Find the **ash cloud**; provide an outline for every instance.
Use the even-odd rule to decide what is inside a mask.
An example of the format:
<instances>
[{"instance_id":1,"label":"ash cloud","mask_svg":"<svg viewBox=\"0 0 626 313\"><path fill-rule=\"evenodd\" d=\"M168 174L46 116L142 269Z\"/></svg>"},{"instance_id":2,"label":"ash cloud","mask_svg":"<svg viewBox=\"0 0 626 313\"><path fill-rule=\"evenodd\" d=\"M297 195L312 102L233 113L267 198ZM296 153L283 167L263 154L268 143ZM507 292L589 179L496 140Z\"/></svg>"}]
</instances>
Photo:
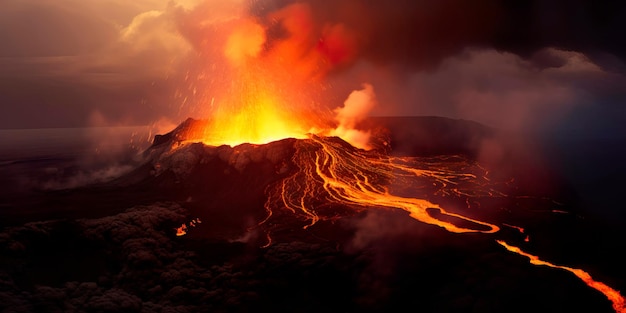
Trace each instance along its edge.
<instances>
[{"instance_id":1,"label":"ash cloud","mask_svg":"<svg viewBox=\"0 0 626 313\"><path fill-rule=\"evenodd\" d=\"M297 1L299 5L306 3L313 13L317 25L340 24L352 33L358 44L358 57L382 64L394 63L409 67L433 70L447 57L457 54L467 47L493 48L529 58L533 53L547 47L586 53L606 52L623 59L626 55L626 47L623 43L625 38L623 33L626 5L607 1L513 1L481 0L470 3L456 0L434 1L398 1L391 4L380 1L345 0L341 1ZM293 1L260 1L254 3L252 11L261 14L289 5Z\"/></svg>"}]
</instances>

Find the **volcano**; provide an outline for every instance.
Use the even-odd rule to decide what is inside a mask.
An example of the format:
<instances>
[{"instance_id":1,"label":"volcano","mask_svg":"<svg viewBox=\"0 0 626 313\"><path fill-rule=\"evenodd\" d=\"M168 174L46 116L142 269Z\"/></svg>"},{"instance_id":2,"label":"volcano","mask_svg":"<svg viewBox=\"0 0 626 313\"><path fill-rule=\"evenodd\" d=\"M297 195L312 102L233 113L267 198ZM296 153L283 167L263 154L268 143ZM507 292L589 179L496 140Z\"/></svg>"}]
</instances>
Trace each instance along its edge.
<instances>
[{"instance_id":1,"label":"volcano","mask_svg":"<svg viewBox=\"0 0 626 313\"><path fill-rule=\"evenodd\" d=\"M167 134L155 136L151 146L139 154L132 170L110 180L62 190L29 190L3 195L0 241L0 308L16 312L46 311L109 312L219 311L384 312L410 307L424 312L479 312L556 311L625 312L624 300L619 292L626 284L620 251L624 246L623 236L603 226L576 206L576 195L538 154L534 143L470 121L434 117L378 118L365 119L360 127L372 130L370 150L359 149L338 137L311 134L306 138L288 138L264 144L208 145L193 139L197 129L202 129L207 121L188 119ZM7 172L16 168L5 164Z\"/></svg>"}]
</instances>

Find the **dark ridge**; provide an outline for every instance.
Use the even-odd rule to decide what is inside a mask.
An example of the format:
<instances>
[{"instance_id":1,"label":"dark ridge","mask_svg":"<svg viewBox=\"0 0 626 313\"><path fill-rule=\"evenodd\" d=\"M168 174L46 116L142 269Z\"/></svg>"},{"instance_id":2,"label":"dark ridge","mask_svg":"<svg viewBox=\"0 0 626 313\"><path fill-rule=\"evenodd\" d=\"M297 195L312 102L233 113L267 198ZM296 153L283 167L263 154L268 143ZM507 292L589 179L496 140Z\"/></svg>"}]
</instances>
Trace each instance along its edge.
<instances>
[{"instance_id":1,"label":"dark ridge","mask_svg":"<svg viewBox=\"0 0 626 313\"><path fill-rule=\"evenodd\" d=\"M477 157L483 140L493 138L496 134L496 130L476 122L466 120L432 116L408 116L406 117L371 117L359 126L364 129L373 129L386 132L390 140L391 154L401 156L427 156L447 154L462 154L472 158Z\"/></svg>"}]
</instances>

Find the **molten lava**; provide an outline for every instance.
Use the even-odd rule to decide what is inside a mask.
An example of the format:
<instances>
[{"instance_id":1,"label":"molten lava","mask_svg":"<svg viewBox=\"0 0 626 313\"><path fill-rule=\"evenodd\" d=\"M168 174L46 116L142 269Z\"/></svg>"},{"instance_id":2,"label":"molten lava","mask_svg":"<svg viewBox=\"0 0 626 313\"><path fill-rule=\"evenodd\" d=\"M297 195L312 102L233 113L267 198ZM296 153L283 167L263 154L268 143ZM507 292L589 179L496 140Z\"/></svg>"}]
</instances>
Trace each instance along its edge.
<instances>
[{"instance_id":1,"label":"molten lava","mask_svg":"<svg viewBox=\"0 0 626 313\"><path fill-rule=\"evenodd\" d=\"M176 231L176 236L182 236L186 235L189 229L189 228L194 227L198 224L202 222L201 221L199 218L197 218L192 220L188 223L185 223L181 224L181 226L175 229Z\"/></svg>"},{"instance_id":2,"label":"molten lava","mask_svg":"<svg viewBox=\"0 0 626 313\"><path fill-rule=\"evenodd\" d=\"M618 313L626 313L626 301L622 295L616 290L601 282L596 281L586 272L580 269L556 265L546 261L541 260L539 257L525 252L519 248L508 244L501 240L497 240L497 242L509 251L520 255L529 258L529 262L534 265L541 265L565 270L572 273L588 285L588 286L597 290L604 294L613 304L613 309Z\"/></svg>"},{"instance_id":3,"label":"molten lava","mask_svg":"<svg viewBox=\"0 0 626 313\"><path fill-rule=\"evenodd\" d=\"M414 179L421 180L422 185L439 184L444 191L447 185L459 185L475 178L472 174L455 173L444 169L436 170L413 168L418 164L415 159L389 157L375 151L368 151L345 147L345 142L327 137L320 137L313 135L309 139L296 142L296 152L292 160L300 169L293 175L283 180L270 195L270 200L266 204L266 209L271 217L273 209L283 207L311 222L306 227L313 225L322 218L331 218L323 212L327 207L341 205L346 207L400 209L406 211L416 220L441 227L451 232L460 233L472 232L493 233L499 230L498 226L449 211L434 203L427 200L400 196L391 193L387 185L399 178L403 180L402 184L409 183L415 184ZM476 224L477 228L460 227L450 222L438 219L429 213L428 209L438 210L443 216L452 217L459 220ZM453 189L458 194L466 191L463 189Z\"/></svg>"},{"instance_id":4,"label":"molten lava","mask_svg":"<svg viewBox=\"0 0 626 313\"><path fill-rule=\"evenodd\" d=\"M310 222L303 227L309 227L321 220L334 219L329 207L343 206L360 210L369 208L390 209L400 209L408 212L411 217L421 222L437 226L454 233L496 233L501 229L496 225L460 214L451 212L428 200L394 194L389 186L394 184L394 180L400 180L399 185L410 186L417 189L421 186L439 185L439 189L435 192L445 196L482 197L503 196L486 176L455 171L449 167L467 163L463 160L432 163L434 168L423 168L425 163L417 158L400 158L387 156L378 152L361 150L347 147L345 142L328 137L320 137L313 135L309 139L297 141L295 154L292 160L299 168L295 174L282 180L271 192L265 206L269 216L262 223L266 222L272 215L274 210L284 208ZM529 258L533 265L543 265L566 270L574 274L589 286L601 292L611 301L616 312L626 313L625 301L619 292L601 282L593 280L589 274L583 270L551 264L508 244L501 240L496 241L509 251ZM472 228L459 226L431 215L427 209L437 209L442 216L455 218L460 221L470 222L478 226ZM502 224L515 229L524 234L524 228L504 223ZM528 242L530 237L526 236L524 241ZM475 166L474 172L481 167Z\"/></svg>"},{"instance_id":5,"label":"molten lava","mask_svg":"<svg viewBox=\"0 0 626 313\"><path fill-rule=\"evenodd\" d=\"M187 234L187 232L188 228L187 228L186 224L182 224L180 227L176 228L176 236L183 236Z\"/></svg>"}]
</instances>

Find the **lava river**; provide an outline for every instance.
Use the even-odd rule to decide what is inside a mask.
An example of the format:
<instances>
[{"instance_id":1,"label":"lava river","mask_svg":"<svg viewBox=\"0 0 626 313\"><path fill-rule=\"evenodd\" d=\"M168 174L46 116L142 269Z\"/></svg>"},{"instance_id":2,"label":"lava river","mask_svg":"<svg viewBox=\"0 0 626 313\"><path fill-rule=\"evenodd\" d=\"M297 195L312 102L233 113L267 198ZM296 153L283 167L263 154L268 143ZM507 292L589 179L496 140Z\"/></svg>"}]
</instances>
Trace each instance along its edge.
<instances>
[{"instance_id":1,"label":"lava river","mask_svg":"<svg viewBox=\"0 0 626 313\"><path fill-rule=\"evenodd\" d=\"M399 209L408 212L411 218L424 223L437 226L454 233L497 233L501 230L498 225L459 213L471 211L474 204L485 198L506 197L507 182L498 182L490 179L487 171L478 164L460 156L418 157L394 157L376 150L356 149L346 142L335 137L325 137L310 135L308 139L297 140L292 161L298 168L295 173L267 189L268 198L265 207L268 215L258 226L266 225L277 211L286 210L305 222L304 229L322 220L331 220L337 217L337 207L359 211L370 209ZM495 240L508 251L530 259L530 263L570 271L590 287L604 294L618 313L626 312L625 298L617 291L603 283L594 280L590 274L580 269L554 265L501 240ZM442 200L449 199L464 199L465 206L448 209L432 200L417 198L415 196ZM268 241L267 246L271 244L271 226L267 225ZM502 224L517 229L523 233L523 228Z\"/></svg>"}]
</instances>

